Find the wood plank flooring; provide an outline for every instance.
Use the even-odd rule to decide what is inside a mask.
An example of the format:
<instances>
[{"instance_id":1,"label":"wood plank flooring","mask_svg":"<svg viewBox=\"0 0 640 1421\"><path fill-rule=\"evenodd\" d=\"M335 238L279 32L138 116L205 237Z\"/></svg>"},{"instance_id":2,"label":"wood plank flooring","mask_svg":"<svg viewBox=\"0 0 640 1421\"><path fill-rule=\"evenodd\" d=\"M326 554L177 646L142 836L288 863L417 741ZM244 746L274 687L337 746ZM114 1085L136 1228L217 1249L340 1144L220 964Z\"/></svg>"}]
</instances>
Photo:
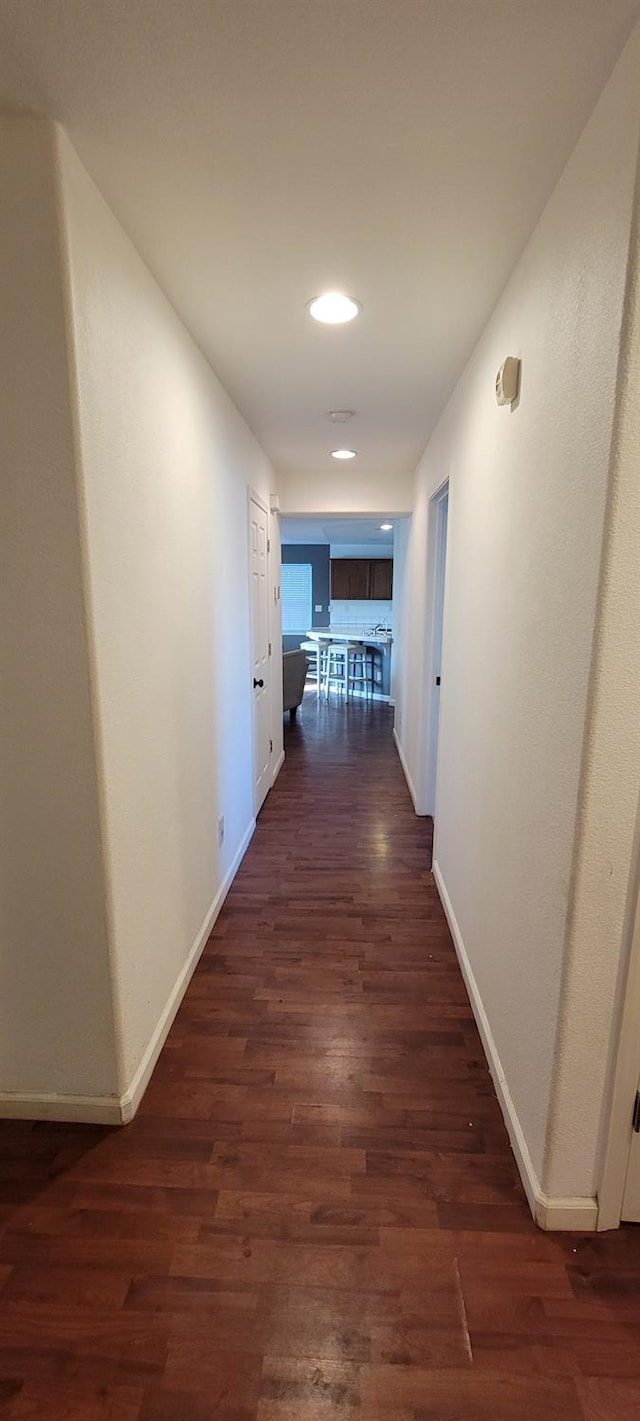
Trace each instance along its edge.
<instances>
[{"instance_id":1,"label":"wood plank flooring","mask_svg":"<svg viewBox=\"0 0 640 1421\"><path fill-rule=\"evenodd\" d=\"M621 1421L640 1416L640 1229L599 1236L543 1235L530 1220L429 866L429 824L414 818L384 706L332 708L307 697L297 724L287 725L287 760L181 1009L138 1117L127 1129L0 1122L0 1417L72 1421L523 1421Z\"/></svg>"}]
</instances>

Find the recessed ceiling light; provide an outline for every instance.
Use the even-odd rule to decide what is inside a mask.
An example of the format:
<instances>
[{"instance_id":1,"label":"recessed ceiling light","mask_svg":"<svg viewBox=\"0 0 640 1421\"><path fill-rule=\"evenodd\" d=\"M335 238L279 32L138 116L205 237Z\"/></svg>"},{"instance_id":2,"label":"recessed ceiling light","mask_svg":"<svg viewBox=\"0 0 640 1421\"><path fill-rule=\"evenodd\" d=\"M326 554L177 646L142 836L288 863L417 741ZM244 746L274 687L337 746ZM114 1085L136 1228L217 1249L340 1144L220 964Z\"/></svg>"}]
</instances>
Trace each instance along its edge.
<instances>
[{"instance_id":1,"label":"recessed ceiling light","mask_svg":"<svg viewBox=\"0 0 640 1421\"><path fill-rule=\"evenodd\" d=\"M348 449L340 449L331 451L332 457L339 460L349 460L356 457L356 451Z\"/></svg>"},{"instance_id":2,"label":"recessed ceiling light","mask_svg":"<svg viewBox=\"0 0 640 1421\"><path fill-rule=\"evenodd\" d=\"M393 524L387 522L380 525L380 531L389 531L393 529Z\"/></svg>"},{"instance_id":3,"label":"recessed ceiling light","mask_svg":"<svg viewBox=\"0 0 640 1421\"><path fill-rule=\"evenodd\" d=\"M361 304L352 298L338 292L328 292L308 302L308 309L311 316L319 322L330 324L339 324L348 322L355 318L361 311Z\"/></svg>"},{"instance_id":4,"label":"recessed ceiling light","mask_svg":"<svg viewBox=\"0 0 640 1421\"><path fill-rule=\"evenodd\" d=\"M334 424L350 422L349 421L354 417L355 411L346 409L347 410L334 410L327 412L327 418Z\"/></svg>"}]
</instances>

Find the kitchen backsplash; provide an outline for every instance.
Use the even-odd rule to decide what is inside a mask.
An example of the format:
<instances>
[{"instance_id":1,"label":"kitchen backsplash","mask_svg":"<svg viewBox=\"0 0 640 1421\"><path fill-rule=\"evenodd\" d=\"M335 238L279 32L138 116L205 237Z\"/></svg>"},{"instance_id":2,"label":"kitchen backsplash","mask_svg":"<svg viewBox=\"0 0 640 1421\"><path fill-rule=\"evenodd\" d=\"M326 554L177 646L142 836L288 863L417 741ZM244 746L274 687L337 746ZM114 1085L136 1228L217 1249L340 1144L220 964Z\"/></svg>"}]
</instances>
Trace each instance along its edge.
<instances>
[{"instance_id":1,"label":"kitchen backsplash","mask_svg":"<svg viewBox=\"0 0 640 1421\"><path fill-rule=\"evenodd\" d=\"M391 628L392 601L382 601L365 600L361 601L330 601L330 625L335 628L343 626L360 630L364 633L372 630L380 625Z\"/></svg>"}]
</instances>

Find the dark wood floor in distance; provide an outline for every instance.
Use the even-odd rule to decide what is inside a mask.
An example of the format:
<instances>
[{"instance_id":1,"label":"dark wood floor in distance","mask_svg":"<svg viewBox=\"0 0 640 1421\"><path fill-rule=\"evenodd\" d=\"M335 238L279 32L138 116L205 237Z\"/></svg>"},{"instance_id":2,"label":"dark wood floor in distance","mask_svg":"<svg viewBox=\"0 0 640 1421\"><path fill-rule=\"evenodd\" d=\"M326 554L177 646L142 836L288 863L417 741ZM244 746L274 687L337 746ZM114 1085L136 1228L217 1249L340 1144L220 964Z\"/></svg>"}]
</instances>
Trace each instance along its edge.
<instances>
[{"instance_id":1,"label":"dark wood floor in distance","mask_svg":"<svg viewBox=\"0 0 640 1421\"><path fill-rule=\"evenodd\" d=\"M0 1416L56 1421L488 1421L618 1421L640 1417L640 1238L633 1228L600 1237L543 1235L530 1220L428 863L430 826L414 817L393 744L386 706L330 708L307 696L298 723L287 727L287 760L168 1040L140 1113L125 1130L2 1122L0 1126Z\"/></svg>"}]
</instances>

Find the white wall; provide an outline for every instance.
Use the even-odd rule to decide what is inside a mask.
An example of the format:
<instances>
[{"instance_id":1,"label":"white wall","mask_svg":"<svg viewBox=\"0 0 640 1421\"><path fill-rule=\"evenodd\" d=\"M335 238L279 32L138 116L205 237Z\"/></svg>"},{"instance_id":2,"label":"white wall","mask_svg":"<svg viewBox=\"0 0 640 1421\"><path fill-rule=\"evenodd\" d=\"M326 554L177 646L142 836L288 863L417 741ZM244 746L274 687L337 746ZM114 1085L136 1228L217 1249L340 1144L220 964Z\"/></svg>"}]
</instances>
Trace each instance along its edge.
<instances>
[{"instance_id":1,"label":"white wall","mask_svg":"<svg viewBox=\"0 0 640 1421\"><path fill-rule=\"evenodd\" d=\"M57 135L66 215L79 408L89 608L92 636L119 1045L119 1085L125 1091L144 1062L164 1014L173 1002L190 954L252 827L253 809L247 529L247 484L267 497L273 480L266 457L61 133ZM274 723L274 762L281 751L282 715ZM218 850L218 816L225 816L225 844ZM279 638L274 643L273 676L280 677Z\"/></svg>"},{"instance_id":2,"label":"white wall","mask_svg":"<svg viewBox=\"0 0 640 1421\"><path fill-rule=\"evenodd\" d=\"M349 559L364 559L379 558L386 559L393 558L393 544L383 545L379 543L365 544L361 543L352 545L342 544L330 544L330 556L332 560L344 558Z\"/></svg>"},{"instance_id":3,"label":"white wall","mask_svg":"<svg viewBox=\"0 0 640 1421\"><path fill-rule=\"evenodd\" d=\"M415 513L400 570L405 649L396 675L397 729L409 772L419 789L424 783L428 704L425 692L428 499L443 479L450 475L449 530L435 856L487 1025L537 1186L546 1184L546 1149L598 584L639 126L639 31L631 39L428 445L417 475ZM578 1196L591 1194L590 1144L572 1135L558 1145L565 1153L561 1190ZM507 353L522 357L521 397L513 410L496 408L494 374Z\"/></svg>"},{"instance_id":4,"label":"white wall","mask_svg":"<svg viewBox=\"0 0 640 1421\"><path fill-rule=\"evenodd\" d=\"M329 458L327 468L316 473L301 473L279 472L277 481L280 509L282 515L307 514L326 514L335 515L356 513L383 517L410 513L413 505L413 473L399 472L393 475L332 467L336 463Z\"/></svg>"},{"instance_id":5,"label":"white wall","mask_svg":"<svg viewBox=\"0 0 640 1421\"><path fill-rule=\"evenodd\" d=\"M2 430L2 515L0 519L0 659L0 743L2 750L0 809L0 1114L10 1113L15 1095L25 1113L44 1113L43 1097L113 1094L116 1088L104 892L74 465L74 440L65 349L65 311L61 275L57 192L54 180L52 129L34 120L0 119L0 189L3 195L0 234L0 426Z\"/></svg>"},{"instance_id":6,"label":"white wall","mask_svg":"<svg viewBox=\"0 0 640 1421\"><path fill-rule=\"evenodd\" d=\"M614 442L611 481L582 788L554 1096L547 1165L550 1191L563 1193L579 1161L582 1189L593 1192L599 1186L602 1162L599 1147L609 1122L608 1067L615 1063L620 1005L626 988L626 968L638 892L640 825L640 478L640 203L638 195ZM617 1096L613 1127L629 1145L633 1100L640 1070L639 1026L637 1016L625 1025L635 1047L623 1062L629 1079ZM621 1170L616 1153L615 1171Z\"/></svg>"}]
</instances>

